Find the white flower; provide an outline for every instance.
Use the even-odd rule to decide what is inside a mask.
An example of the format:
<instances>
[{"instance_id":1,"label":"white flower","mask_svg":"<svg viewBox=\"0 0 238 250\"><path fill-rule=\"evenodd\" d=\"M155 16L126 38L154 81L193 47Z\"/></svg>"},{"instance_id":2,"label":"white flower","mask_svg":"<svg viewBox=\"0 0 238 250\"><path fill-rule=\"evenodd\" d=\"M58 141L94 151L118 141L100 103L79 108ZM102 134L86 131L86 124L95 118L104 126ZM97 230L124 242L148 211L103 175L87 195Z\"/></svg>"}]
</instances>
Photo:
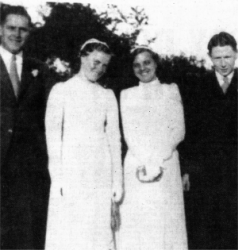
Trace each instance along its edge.
<instances>
[{"instance_id":1,"label":"white flower","mask_svg":"<svg viewBox=\"0 0 238 250\"><path fill-rule=\"evenodd\" d=\"M69 63L64 61L59 58L56 58L53 64L53 65L56 69L56 72L59 73L67 73L69 70Z\"/></svg>"},{"instance_id":2,"label":"white flower","mask_svg":"<svg viewBox=\"0 0 238 250\"><path fill-rule=\"evenodd\" d=\"M71 70L69 62L64 61L59 58L54 57L52 58L48 58L46 62L48 64L49 68L54 70L58 74L63 76L71 73Z\"/></svg>"},{"instance_id":3,"label":"white flower","mask_svg":"<svg viewBox=\"0 0 238 250\"><path fill-rule=\"evenodd\" d=\"M33 71L31 72L34 77L36 77L38 75L39 71L38 69L33 69L35 70L31 70Z\"/></svg>"}]
</instances>

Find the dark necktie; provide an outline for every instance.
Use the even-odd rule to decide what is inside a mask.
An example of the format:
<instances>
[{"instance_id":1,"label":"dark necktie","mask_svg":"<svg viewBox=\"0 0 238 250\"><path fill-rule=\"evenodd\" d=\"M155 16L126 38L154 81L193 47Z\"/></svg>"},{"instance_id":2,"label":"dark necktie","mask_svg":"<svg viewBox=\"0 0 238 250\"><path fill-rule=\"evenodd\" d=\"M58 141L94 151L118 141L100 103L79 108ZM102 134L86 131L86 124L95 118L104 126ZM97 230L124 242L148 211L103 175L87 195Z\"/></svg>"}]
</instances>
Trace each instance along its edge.
<instances>
[{"instance_id":1,"label":"dark necktie","mask_svg":"<svg viewBox=\"0 0 238 250\"><path fill-rule=\"evenodd\" d=\"M20 82L19 77L17 72L16 57L17 56L13 55L12 56L10 67L10 77L14 91L16 97L18 97L19 93L19 84Z\"/></svg>"},{"instance_id":2,"label":"dark necktie","mask_svg":"<svg viewBox=\"0 0 238 250\"><path fill-rule=\"evenodd\" d=\"M224 95L227 91L228 86L229 88L229 81L228 77L223 77L223 85L221 87L223 91Z\"/></svg>"}]
</instances>

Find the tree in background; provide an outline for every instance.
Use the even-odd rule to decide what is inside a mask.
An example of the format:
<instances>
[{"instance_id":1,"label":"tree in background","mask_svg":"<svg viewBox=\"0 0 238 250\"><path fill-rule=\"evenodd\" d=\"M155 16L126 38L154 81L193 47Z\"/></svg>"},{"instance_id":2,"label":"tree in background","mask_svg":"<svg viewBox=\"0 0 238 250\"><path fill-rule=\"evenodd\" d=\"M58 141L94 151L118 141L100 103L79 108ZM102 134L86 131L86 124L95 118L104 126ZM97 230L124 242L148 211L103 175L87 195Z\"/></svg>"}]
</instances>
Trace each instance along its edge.
<instances>
[{"instance_id":1,"label":"tree in background","mask_svg":"<svg viewBox=\"0 0 238 250\"><path fill-rule=\"evenodd\" d=\"M117 93L122 89L132 86L137 83L133 77L129 55L130 50L135 44L143 26L148 25L149 19L143 8L135 7L131 7L130 13L126 15L122 13L116 5L108 5L108 9L101 13L97 13L95 9L91 8L90 4L86 5L78 3L57 3L52 2L46 4L50 10L49 13L42 12L41 14L44 21L44 26L37 23L34 24L33 32L27 44L25 52L30 56L35 57L47 63L54 73L57 81L65 81L79 70L79 61L78 54L80 46L88 39L93 37L104 41L108 43L115 55L108 69L107 78L101 81L104 86L111 88ZM205 72L204 61L199 61L193 56L187 57L182 54L179 56L172 56L160 57L160 65L158 69L159 78L164 82L168 83L175 82L179 85L183 85L188 75L200 75ZM157 38L153 37L147 41L147 45L151 43ZM124 27L126 31L119 32ZM3 3L1 7L7 7Z\"/></svg>"},{"instance_id":2,"label":"tree in background","mask_svg":"<svg viewBox=\"0 0 238 250\"><path fill-rule=\"evenodd\" d=\"M105 85L116 88L121 77L128 75L128 66L130 48L134 45L140 32L140 26L148 22L148 18L143 11L138 8L132 8L132 13L128 16L124 16L116 6L112 5L108 5L108 10L112 9L119 14L119 17L115 15L113 17L108 15L108 11L99 14L89 5L85 5L78 3L46 3L52 9L49 15L42 14L45 24L39 28L39 24L35 25L34 31L28 42L26 50L28 55L38 58L43 61L47 62L50 67L55 70L59 79L65 80L73 74L78 71L79 65L78 52L81 45L88 39L93 37L107 42L110 46L115 55L113 59L107 74L109 80L102 79ZM116 34L116 29L119 24L129 22L132 28L131 34ZM56 72L63 65L68 70ZM120 81L125 84L126 81Z\"/></svg>"}]
</instances>

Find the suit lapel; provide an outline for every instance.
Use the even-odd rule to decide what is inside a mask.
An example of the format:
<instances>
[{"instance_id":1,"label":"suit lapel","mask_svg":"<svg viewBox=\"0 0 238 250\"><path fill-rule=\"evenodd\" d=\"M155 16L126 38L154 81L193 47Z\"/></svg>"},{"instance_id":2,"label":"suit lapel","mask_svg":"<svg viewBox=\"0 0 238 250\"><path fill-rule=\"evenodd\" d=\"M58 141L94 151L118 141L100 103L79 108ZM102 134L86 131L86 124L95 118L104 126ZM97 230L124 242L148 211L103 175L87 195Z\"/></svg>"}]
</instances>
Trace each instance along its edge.
<instances>
[{"instance_id":1,"label":"suit lapel","mask_svg":"<svg viewBox=\"0 0 238 250\"><path fill-rule=\"evenodd\" d=\"M216 79L217 86L218 86L220 91L219 91L222 96L224 97L228 96L235 91L237 92L237 80L238 82L237 75L237 70L235 69L233 78L232 78L229 86L225 94L224 93L222 90L222 89L219 84L217 78Z\"/></svg>"},{"instance_id":2,"label":"suit lapel","mask_svg":"<svg viewBox=\"0 0 238 250\"><path fill-rule=\"evenodd\" d=\"M237 68L234 72L234 75L229 86L227 90L227 94L234 93L232 92L236 93L238 89L238 79L237 77L238 71Z\"/></svg>"},{"instance_id":3,"label":"suit lapel","mask_svg":"<svg viewBox=\"0 0 238 250\"><path fill-rule=\"evenodd\" d=\"M19 100L22 99L22 98L26 93L29 87L30 83L30 73L28 60L23 58L23 63L22 72L21 83L19 96Z\"/></svg>"},{"instance_id":4,"label":"suit lapel","mask_svg":"<svg viewBox=\"0 0 238 250\"><path fill-rule=\"evenodd\" d=\"M1 56L0 55L1 77L1 95L4 95L5 98L9 98L14 99L14 101L19 103L24 97L28 90L31 82L32 82L32 77L30 69L31 65L31 61L27 59L23 59L22 75L20 83L20 87L19 96L20 97L16 98L9 75L6 68Z\"/></svg>"},{"instance_id":5,"label":"suit lapel","mask_svg":"<svg viewBox=\"0 0 238 250\"><path fill-rule=\"evenodd\" d=\"M220 86L215 73L214 71L211 75L209 82L210 81L210 83L209 83L210 89L209 94L210 92L213 96L213 97L217 96L218 97L223 97L224 95L224 94Z\"/></svg>"},{"instance_id":6,"label":"suit lapel","mask_svg":"<svg viewBox=\"0 0 238 250\"><path fill-rule=\"evenodd\" d=\"M1 98L7 98L15 102L17 101L15 96L12 84L8 73L5 65L3 61L1 55L0 58L0 68L1 76L0 80L1 84Z\"/></svg>"},{"instance_id":7,"label":"suit lapel","mask_svg":"<svg viewBox=\"0 0 238 250\"><path fill-rule=\"evenodd\" d=\"M238 82L237 75L237 70L235 70L234 75L228 88L226 94L224 94L215 74L215 71L212 75L210 81L210 85L212 90L215 96L215 93L218 96L223 97L223 98L227 96L236 89L237 92L237 80Z\"/></svg>"}]
</instances>

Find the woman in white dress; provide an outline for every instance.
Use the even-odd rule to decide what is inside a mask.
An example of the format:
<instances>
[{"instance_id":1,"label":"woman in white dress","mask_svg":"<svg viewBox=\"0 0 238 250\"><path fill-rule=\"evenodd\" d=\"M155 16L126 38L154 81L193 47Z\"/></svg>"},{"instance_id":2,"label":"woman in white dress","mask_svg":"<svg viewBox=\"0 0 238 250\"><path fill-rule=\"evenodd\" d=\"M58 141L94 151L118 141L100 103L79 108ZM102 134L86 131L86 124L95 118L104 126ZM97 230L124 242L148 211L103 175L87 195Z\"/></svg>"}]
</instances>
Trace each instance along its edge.
<instances>
[{"instance_id":1,"label":"woman in white dress","mask_svg":"<svg viewBox=\"0 0 238 250\"><path fill-rule=\"evenodd\" d=\"M118 109L116 99L112 91L104 88L97 84L97 80L104 74L111 59L111 53L107 44L95 39L90 39L81 47L80 56L81 65L79 73L64 83L59 83L54 86L50 94L47 106L46 119L46 132L49 161L49 169L51 177L51 185L45 250L72 250L76 249L91 250L111 250L112 236L110 225L111 221L111 200L118 203L122 196L122 181L121 148L118 115Z\"/></svg>"},{"instance_id":2,"label":"woman in white dress","mask_svg":"<svg viewBox=\"0 0 238 250\"><path fill-rule=\"evenodd\" d=\"M184 205L182 185L178 155L176 147L184 138L185 132L183 110L180 94L176 84L161 84L156 75L158 55L146 46L139 46L132 50L132 56L133 70L135 75L139 80L139 86L133 87L122 91L121 96L121 109L123 129L128 149L125 159L124 167L125 195L123 203L121 206L121 228L118 236L119 242L119 250L187 250L187 237L185 223Z\"/></svg>"}]
</instances>

